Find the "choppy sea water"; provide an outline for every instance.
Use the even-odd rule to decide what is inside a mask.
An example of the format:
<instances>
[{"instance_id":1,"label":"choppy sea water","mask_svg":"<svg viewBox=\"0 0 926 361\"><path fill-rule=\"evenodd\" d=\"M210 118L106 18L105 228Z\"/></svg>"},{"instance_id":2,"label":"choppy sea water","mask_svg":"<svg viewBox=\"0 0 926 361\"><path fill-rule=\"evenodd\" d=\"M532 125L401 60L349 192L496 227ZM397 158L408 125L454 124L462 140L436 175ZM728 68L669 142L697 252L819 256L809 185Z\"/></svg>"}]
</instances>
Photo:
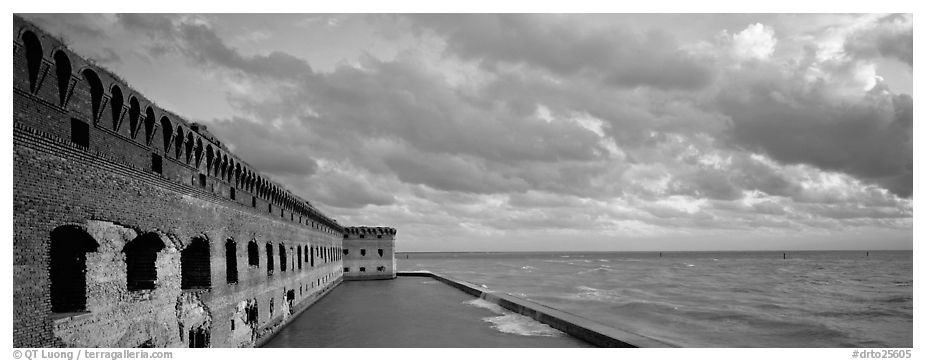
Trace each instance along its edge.
<instances>
[{"instance_id":1,"label":"choppy sea water","mask_svg":"<svg viewBox=\"0 0 926 361\"><path fill-rule=\"evenodd\" d=\"M781 252L664 252L660 258L659 252L554 253L399 253L397 257L399 271L428 270L544 304L615 327L686 347L912 347L913 293L912 251L852 251L801 251L788 253L784 260Z\"/></svg>"}]
</instances>

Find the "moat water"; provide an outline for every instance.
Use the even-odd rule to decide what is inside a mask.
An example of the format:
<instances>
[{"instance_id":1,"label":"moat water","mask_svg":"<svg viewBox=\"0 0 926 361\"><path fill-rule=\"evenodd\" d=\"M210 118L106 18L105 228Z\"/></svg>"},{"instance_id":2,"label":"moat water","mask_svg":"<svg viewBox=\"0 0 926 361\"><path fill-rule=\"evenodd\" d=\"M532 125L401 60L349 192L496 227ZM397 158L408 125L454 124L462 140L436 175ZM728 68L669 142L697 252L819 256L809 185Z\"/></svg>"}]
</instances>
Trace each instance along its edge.
<instances>
[{"instance_id":1,"label":"moat water","mask_svg":"<svg viewBox=\"0 0 926 361\"><path fill-rule=\"evenodd\" d=\"M397 257L399 271L431 271L531 300L615 327L686 347L913 347L913 251L814 251L787 252L787 259L779 252L663 252L661 258L658 252L593 253L399 253ZM487 319L499 330L517 326Z\"/></svg>"}]
</instances>

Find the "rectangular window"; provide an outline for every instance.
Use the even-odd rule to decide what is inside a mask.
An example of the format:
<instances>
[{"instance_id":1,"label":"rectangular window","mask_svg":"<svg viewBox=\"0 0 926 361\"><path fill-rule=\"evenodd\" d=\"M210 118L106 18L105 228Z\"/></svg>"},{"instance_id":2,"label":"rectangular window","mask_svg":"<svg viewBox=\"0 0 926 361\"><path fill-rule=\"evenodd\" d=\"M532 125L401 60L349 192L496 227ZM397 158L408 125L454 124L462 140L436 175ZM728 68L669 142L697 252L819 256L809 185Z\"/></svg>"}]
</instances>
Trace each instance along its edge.
<instances>
[{"instance_id":1,"label":"rectangular window","mask_svg":"<svg viewBox=\"0 0 926 361\"><path fill-rule=\"evenodd\" d=\"M199 185L201 188L205 188L206 186L206 175L201 173L200 175L199 173Z\"/></svg>"},{"instance_id":2,"label":"rectangular window","mask_svg":"<svg viewBox=\"0 0 926 361\"><path fill-rule=\"evenodd\" d=\"M85 147L89 147L89 125L81 120L75 119L71 119L71 141L81 146Z\"/></svg>"},{"instance_id":3,"label":"rectangular window","mask_svg":"<svg viewBox=\"0 0 926 361\"><path fill-rule=\"evenodd\" d=\"M235 200L236 198L236 191L234 187L230 188L230 198L231 200Z\"/></svg>"},{"instance_id":4,"label":"rectangular window","mask_svg":"<svg viewBox=\"0 0 926 361\"><path fill-rule=\"evenodd\" d=\"M162 174L162 158L160 155L152 153L151 164L151 168L153 172L160 174Z\"/></svg>"},{"instance_id":5,"label":"rectangular window","mask_svg":"<svg viewBox=\"0 0 926 361\"><path fill-rule=\"evenodd\" d=\"M343 270L344 273L348 273L350 270L350 268L348 267L344 267Z\"/></svg>"},{"instance_id":6,"label":"rectangular window","mask_svg":"<svg viewBox=\"0 0 926 361\"><path fill-rule=\"evenodd\" d=\"M361 272L365 272L365 267L360 267L359 270Z\"/></svg>"},{"instance_id":7,"label":"rectangular window","mask_svg":"<svg viewBox=\"0 0 926 361\"><path fill-rule=\"evenodd\" d=\"M251 205L252 203L252 208L256 208L256 197L254 196L252 196L252 200Z\"/></svg>"},{"instance_id":8,"label":"rectangular window","mask_svg":"<svg viewBox=\"0 0 926 361\"><path fill-rule=\"evenodd\" d=\"M272 204L268 203L268 213L272 213Z\"/></svg>"}]
</instances>

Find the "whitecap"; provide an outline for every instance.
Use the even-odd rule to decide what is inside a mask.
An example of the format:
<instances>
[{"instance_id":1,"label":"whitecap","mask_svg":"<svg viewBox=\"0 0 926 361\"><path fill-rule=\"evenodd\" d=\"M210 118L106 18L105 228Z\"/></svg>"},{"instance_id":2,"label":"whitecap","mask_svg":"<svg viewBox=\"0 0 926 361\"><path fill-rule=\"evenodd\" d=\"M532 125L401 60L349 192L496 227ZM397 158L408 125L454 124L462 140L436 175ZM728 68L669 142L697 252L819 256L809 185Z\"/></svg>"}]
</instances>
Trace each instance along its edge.
<instances>
[{"instance_id":1,"label":"whitecap","mask_svg":"<svg viewBox=\"0 0 926 361\"><path fill-rule=\"evenodd\" d=\"M493 325L491 327L501 332L527 336L560 337L565 335L564 333L538 321L522 315L511 312L494 303L489 302L482 299L475 299L463 303L475 307L487 309L500 315L496 316L481 318L484 321Z\"/></svg>"}]
</instances>

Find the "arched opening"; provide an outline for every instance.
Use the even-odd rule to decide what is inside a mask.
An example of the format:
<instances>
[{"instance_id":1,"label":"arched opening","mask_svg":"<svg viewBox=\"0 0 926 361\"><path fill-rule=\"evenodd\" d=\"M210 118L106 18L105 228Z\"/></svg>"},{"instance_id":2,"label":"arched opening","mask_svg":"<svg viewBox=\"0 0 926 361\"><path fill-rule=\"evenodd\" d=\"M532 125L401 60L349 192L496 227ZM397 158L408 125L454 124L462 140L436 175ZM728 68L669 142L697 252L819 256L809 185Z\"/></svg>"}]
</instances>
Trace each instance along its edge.
<instances>
[{"instance_id":1,"label":"arched opening","mask_svg":"<svg viewBox=\"0 0 926 361\"><path fill-rule=\"evenodd\" d=\"M206 173L208 174L212 174L213 161L214 157L213 151L211 145L207 145L206 148Z\"/></svg>"},{"instance_id":2,"label":"arched opening","mask_svg":"<svg viewBox=\"0 0 926 361\"><path fill-rule=\"evenodd\" d=\"M366 250L365 249L361 249L360 251L360 255L363 256L367 255L366 254Z\"/></svg>"},{"instance_id":3,"label":"arched opening","mask_svg":"<svg viewBox=\"0 0 926 361\"><path fill-rule=\"evenodd\" d=\"M379 257L383 257L384 253L384 250L382 249L378 249L378 253Z\"/></svg>"},{"instance_id":4,"label":"arched opening","mask_svg":"<svg viewBox=\"0 0 926 361\"><path fill-rule=\"evenodd\" d=\"M256 242L252 240L248 244L248 262L249 266L259 267L259 250L258 246Z\"/></svg>"},{"instance_id":5,"label":"arched opening","mask_svg":"<svg viewBox=\"0 0 926 361\"><path fill-rule=\"evenodd\" d=\"M193 132L191 131L187 133L187 137L185 146L186 162L188 165L191 161L193 152L193 148L195 144L194 141Z\"/></svg>"},{"instance_id":6,"label":"arched opening","mask_svg":"<svg viewBox=\"0 0 926 361\"><path fill-rule=\"evenodd\" d=\"M30 85L30 92L35 92L37 88L37 83L38 75L41 65L43 54L42 44L34 32L30 31L25 31L22 36L22 40L25 47L28 73Z\"/></svg>"},{"instance_id":7,"label":"arched opening","mask_svg":"<svg viewBox=\"0 0 926 361\"><path fill-rule=\"evenodd\" d=\"M144 124L145 132L145 144L150 145L153 135L156 118L154 111L152 107L148 106L146 109L146 115Z\"/></svg>"},{"instance_id":8,"label":"arched opening","mask_svg":"<svg viewBox=\"0 0 926 361\"><path fill-rule=\"evenodd\" d=\"M174 133L173 127L171 122L167 116L162 116L160 120L161 126L161 130L163 145L163 151L167 154L166 152L170 149L171 141L171 137Z\"/></svg>"},{"instance_id":9,"label":"arched opening","mask_svg":"<svg viewBox=\"0 0 926 361\"><path fill-rule=\"evenodd\" d=\"M64 51L59 50L55 52L53 57L55 62L57 83L59 96L59 105L64 107L67 99L67 94L70 83L72 68L69 58Z\"/></svg>"},{"instance_id":10,"label":"arched opening","mask_svg":"<svg viewBox=\"0 0 926 361\"><path fill-rule=\"evenodd\" d=\"M314 267L315 263L315 248L311 246L310 247L310 266L313 267Z\"/></svg>"},{"instance_id":11,"label":"arched opening","mask_svg":"<svg viewBox=\"0 0 926 361\"><path fill-rule=\"evenodd\" d=\"M129 112L129 116L130 128L129 130L131 139L135 139L137 134L138 124L139 119L141 110L140 109L140 105L137 99L133 95L129 101L130 105Z\"/></svg>"},{"instance_id":12,"label":"arched opening","mask_svg":"<svg viewBox=\"0 0 926 361\"><path fill-rule=\"evenodd\" d=\"M273 274L274 265L273 252L273 248L271 244L267 242L266 247L267 268L267 272L268 276Z\"/></svg>"},{"instance_id":13,"label":"arched opening","mask_svg":"<svg viewBox=\"0 0 926 361\"><path fill-rule=\"evenodd\" d=\"M195 237L186 248L181 251L181 289L207 289L211 287L211 270L209 248L207 240L202 237Z\"/></svg>"},{"instance_id":14,"label":"arched opening","mask_svg":"<svg viewBox=\"0 0 926 361\"><path fill-rule=\"evenodd\" d=\"M301 246L297 246L297 261L298 269L301 270L302 268L302 248Z\"/></svg>"},{"instance_id":15,"label":"arched opening","mask_svg":"<svg viewBox=\"0 0 926 361\"><path fill-rule=\"evenodd\" d=\"M184 134L181 126L178 125L175 131L176 133L174 137L174 144L175 158L179 160L181 158L183 147L184 138Z\"/></svg>"},{"instance_id":16,"label":"arched opening","mask_svg":"<svg viewBox=\"0 0 926 361\"><path fill-rule=\"evenodd\" d=\"M61 226L56 228L51 232L50 263L50 278L51 310L56 313L73 312L81 312L86 311L87 298L86 285L86 252L96 252L99 246L97 242L87 233L82 229L76 226Z\"/></svg>"},{"instance_id":17,"label":"arched opening","mask_svg":"<svg viewBox=\"0 0 926 361\"><path fill-rule=\"evenodd\" d=\"M238 282L237 260L237 254L236 243L233 239L228 239L225 246L226 248L226 273L227 283L231 284Z\"/></svg>"},{"instance_id":18,"label":"arched opening","mask_svg":"<svg viewBox=\"0 0 926 361\"><path fill-rule=\"evenodd\" d=\"M282 243L278 245L279 250L279 254L280 270L285 272L286 270L286 249L283 243Z\"/></svg>"},{"instance_id":19,"label":"arched opening","mask_svg":"<svg viewBox=\"0 0 926 361\"><path fill-rule=\"evenodd\" d=\"M203 145L201 137L196 139L195 160L195 165L197 168L200 166L203 155L203 150L204 152Z\"/></svg>"},{"instance_id":20,"label":"arched opening","mask_svg":"<svg viewBox=\"0 0 926 361\"><path fill-rule=\"evenodd\" d=\"M118 85L113 85L111 89L111 100L110 105L111 109L112 129L118 132L120 126L120 122L122 114L123 106L123 97L121 89Z\"/></svg>"},{"instance_id":21,"label":"arched opening","mask_svg":"<svg viewBox=\"0 0 926 361\"><path fill-rule=\"evenodd\" d=\"M127 287L128 291L149 290L155 288L157 280L157 269L156 265L157 253L164 248L164 244L158 235L153 233L147 233L137 237L125 245L122 252L126 255L127 275Z\"/></svg>"},{"instance_id":22,"label":"arched opening","mask_svg":"<svg viewBox=\"0 0 926 361\"><path fill-rule=\"evenodd\" d=\"M91 102L91 108L93 113L91 117L94 121L97 120L100 113L100 107L104 90L103 85L97 74L92 69L85 69L82 73L90 88Z\"/></svg>"}]
</instances>

